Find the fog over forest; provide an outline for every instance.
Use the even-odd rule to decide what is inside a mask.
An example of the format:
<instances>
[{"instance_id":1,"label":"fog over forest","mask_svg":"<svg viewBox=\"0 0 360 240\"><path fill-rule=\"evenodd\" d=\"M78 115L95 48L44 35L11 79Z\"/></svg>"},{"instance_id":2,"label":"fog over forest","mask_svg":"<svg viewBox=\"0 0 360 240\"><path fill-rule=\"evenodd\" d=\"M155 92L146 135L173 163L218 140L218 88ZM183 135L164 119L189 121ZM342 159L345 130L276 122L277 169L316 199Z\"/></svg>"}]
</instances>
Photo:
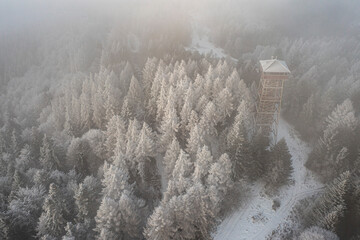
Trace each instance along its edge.
<instances>
[{"instance_id":1,"label":"fog over forest","mask_svg":"<svg viewBox=\"0 0 360 240\"><path fill-rule=\"evenodd\" d=\"M274 240L360 240L360 2L355 0L261 0L52 0L0 0L0 239L85 240L99 239L104 240L233 240L237 239ZM271 130L259 124L261 104L267 93L263 84L277 81L280 73L274 70L272 80L266 80L266 71L271 67L277 64L285 71L287 80L282 80L280 100L270 112ZM265 70L263 60L271 63Z\"/></svg>"}]
</instances>

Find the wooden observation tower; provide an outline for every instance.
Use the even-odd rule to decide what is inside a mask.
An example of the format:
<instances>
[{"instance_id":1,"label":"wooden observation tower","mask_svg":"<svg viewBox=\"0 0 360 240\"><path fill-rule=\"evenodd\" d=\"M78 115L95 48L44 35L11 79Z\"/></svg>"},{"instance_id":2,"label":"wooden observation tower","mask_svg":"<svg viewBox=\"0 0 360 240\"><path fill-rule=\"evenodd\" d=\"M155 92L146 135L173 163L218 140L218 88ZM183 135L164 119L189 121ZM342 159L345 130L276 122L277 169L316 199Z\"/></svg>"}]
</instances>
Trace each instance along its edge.
<instances>
[{"instance_id":1,"label":"wooden observation tower","mask_svg":"<svg viewBox=\"0 0 360 240\"><path fill-rule=\"evenodd\" d=\"M274 144L277 142L278 126L280 114L282 97L283 93L283 89L284 81L288 79L290 72L285 62L275 59L267 60L260 61L261 69L261 76L258 88L258 93L257 97L255 122L257 130L261 130L264 134L268 135L271 140Z\"/></svg>"}]
</instances>

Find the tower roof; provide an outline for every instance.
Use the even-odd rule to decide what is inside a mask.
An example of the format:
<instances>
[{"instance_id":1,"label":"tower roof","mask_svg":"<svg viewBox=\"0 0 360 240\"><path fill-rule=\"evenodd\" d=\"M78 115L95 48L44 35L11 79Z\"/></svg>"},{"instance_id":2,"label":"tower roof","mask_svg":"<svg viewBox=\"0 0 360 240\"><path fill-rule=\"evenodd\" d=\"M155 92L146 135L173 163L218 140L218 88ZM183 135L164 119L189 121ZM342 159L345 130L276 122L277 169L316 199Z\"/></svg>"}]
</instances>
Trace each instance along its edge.
<instances>
[{"instance_id":1,"label":"tower roof","mask_svg":"<svg viewBox=\"0 0 360 240\"><path fill-rule=\"evenodd\" d=\"M270 59L272 60L261 60L260 62L262 70L265 73L270 73L274 72L279 73L290 73L290 71L285 61L283 61L275 59Z\"/></svg>"}]
</instances>

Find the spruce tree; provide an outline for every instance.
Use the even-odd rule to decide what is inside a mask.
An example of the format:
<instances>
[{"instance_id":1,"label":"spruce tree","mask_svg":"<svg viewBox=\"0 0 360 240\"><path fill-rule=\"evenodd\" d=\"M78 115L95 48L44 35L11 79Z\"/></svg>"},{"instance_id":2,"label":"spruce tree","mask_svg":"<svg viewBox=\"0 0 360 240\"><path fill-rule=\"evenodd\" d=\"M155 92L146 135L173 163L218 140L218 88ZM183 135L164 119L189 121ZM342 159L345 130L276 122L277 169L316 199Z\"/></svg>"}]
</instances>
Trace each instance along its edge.
<instances>
[{"instance_id":1,"label":"spruce tree","mask_svg":"<svg viewBox=\"0 0 360 240\"><path fill-rule=\"evenodd\" d=\"M23 238L32 235L36 235L36 228L37 222L41 214L44 200L45 196L45 191L44 187L40 186L34 186L31 188L20 188L17 193L15 198L9 203L6 213L10 228L9 232L12 238Z\"/></svg>"},{"instance_id":2,"label":"spruce tree","mask_svg":"<svg viewBox=\"0 0 360 240\"><path fill-rule=\"evenodd\" d=\"M196 111L192 110L190 114L190 115L187 126L186 125L186 129L190 134L190 132L195 126L196 125L198 124L199 120L199 119L198 115Z\"/></svg>"},{"instance_id":3,"label":"spruce tree","mask_svg":"<svg viewBox=\"0 0 360 240\"><path fill-rule=\"evenodd\" d=\"M136 152L137 144L138 142L141 129L140 123L135 119L129 122L128 127L126 134L126 148L125 155L126 159L134 160L131 162L131 167L135 172L136 167L135 163L137 163L134 161L136 158Z\"/></svg>"},{"instance_id":4,"label":"spruce tree","mask_svg":"<svg viewBox=\"0 0 360 240\"><path fill-rule=\"evenodd\" d=\"M219 118L223 125L227 125L227 123L225 120L231 116L233 112L234 108L233 103L233 98L232 94L230 90L226 88L225 88L216 96L215 103L216 107L219 113Z\"/></svg>"},{"instance_id":5,"label":"spruce tree","mask_svg":"<svg viewBox=\"0 0 360 240\"><path fill-rule=\"evenodd\" d=\"M148 99L150 98L151 88L152 85L154 80L157 68L158 60L159 59L153 58L148 58L143 69L143 77L144 93L146 97L146 99Z\"/></svg>"},{"instance_id":6,"label":"spruce tree","mask_svg":"<svg viewBox=\"0 0 360 240\"><path fill-rule=\"evenodd\" d=\"M129 103L129 101L127 97L125 97L123 102L120 115L121 115L121 116L126 122L134 118L135 116L135 114Z\"/></svg>"},{"instance_id":7,"label":"spruce tree","mask_svg":"<svg viewBox=\"0 0 360 240\"><path fill-rule=\"evenodd\" d=\"M187 131L187 129L186 129L189 122L190 118L193 108L195 96L194 95L194 90L192 84L188 87L188 88L185 94L185 101L181 109L180 116L180 121L182 133L185 134Z\"/></svg>"},{"instance_id":8,"label":"spruce tree","mask_svg":"<svg viewBox=\"0 0 360 240\"><path fill-rule=\"evenodd\" d=\"M8 202L10 202L15 199L17 194L19 190L22 185L21 177L17 169L16 168L12 179L11 191L9 196L8 197Z\"/></svg>"},{"instance_id":9,"label":"spruce tree","mask_svg":"<svg viewBox=\"0 0 360 240\"><path fill-rule=\"evenodd\" d=\"M102 130L104 122L105 118L105 111L104 104L103 87L99 84L95 85L94 83L93 87L91 97L92 95L92 107L93 111L92 120L96 127Z\"/></svg>"},{"instance_id":10,"label":"spruce tree","mask_svg":"<svg viewBox=\"0 0 360 240\"><path fill-rule=\"evenodd\" d=\"M243 142L238 144L238 145L235 151L235 155L231 156L233 157L233 175L235 180L239 180L241 178L247 178L251 175L248 175L252 170L254 163L251 152L251 145L247 139L248 138L244 137Z\"/></svg>"},{"instance_id":11,"label":"spruce tree","mask_svg":"<svg viewBox=\"0 0 360 240\"><path fill-rule=\"evenodd\" d=\"M351 161L342 154L344 147L347 149L349 156L355 156L357 149L354 143L356 140L356 129L358 125L358 121L356 118L352 103L348 98L343 103L338 105L329 116L325 120L326 125L324 129L322 137L319 140L314 149L311 153L307 162L306 166L320 175L323 180L330 180L332 179L343 171L352 169L353 161L354 157L351 157Z\"/></svg>"},{"instance_id":12,"label":"spruce tree","mask_svg":"<svg viewBox=\"0 0 360 240\"><path fill-rule=\"evenodd\" d=\"M204 184L205 183L205 179L209 172L211 166L214 162L213 156L212 155L208 147L206 146L201 147L203 148L199 148L196 157L194 175L193 173L194 182L199 182Z\"/></svg>"},{"instance_id":13,"label":"spruce tree","mask_svg":"<svg viewBox=\"0 0 360 240\"><path fill-rule=\"evenodd\" d=\"M211 166L207 180L207 185L210 186L214 186L220 193L220 195L224 197L233 186L233 181L231 177L232 169L232 165L230 160L227 154L226 153L221 155L219 159L213 164Z\"/></svg>"},{"instance_id":14,"label":"spruce tree","mask_svg":"<svg viewBox=\"0 0 360 240\"><path fill-rule=\"evenodd\" d=\"M125 152L126 142L125 136L126 132L125 128L125 124L122 118L118 115L114 115L109 121L107 125L107 128L105 133L106 139L104 143L104 145L106 152L106 158L110 158L114 155L114 151L120 151Z\"/></svg>"},{"instance_id":15,"label":"spruce tree","mask_svg":"<svg viewBox=\"0 0 360 240\"><path fill-rule=\"evenodd\" d=\"M171 178L172 174L173 171L175 167L176 161L178 159L180 152L180 147L179 142L178 142L176 137L174 137L166 152L164 157L163 160L165 167L165 171L168 178L169 179Z\"/></svg>"},{"instance_id":16,"label":"spruce tree","mask_svg":"<svg viewBox=\"0 0 360 240\"><path fill-rule=\"evenodd\" d=\"M80 101L80 110L81 126L82 133L84 133L91 129L92 125L92 116L91 97L91 83L90 79L85 79L87 80L84 80L82 85L82 89L79 101Z\"/></svg>"},{"instance_id":17,"label":"spruce tree","mask_svg":"<svg viewBox=\"0 0 360 240\"><path fill-rule=\"evenodd\" d=\"M169 204L165 202L161 202L161 204L157 207L154 210L150 217L148 218L147 225L144 231L144 234L148 240L171 239L172 239L173 233L176 229L174 225L174 214L169 207Z\"/></svg>"},{"instance_id":18,"label":"spruce tree","mask_svg":"<svg viewBox=\"0 0 360 240\"><path fill-rule=\"evenodd\" d=\"M320 225L327 228L328 230L332 230L336 229L339 220L343 214L346 206L346 202L345 201L349 193L349 190L351 185L350 172L344 172L338 177L334 179L331 183L327 185L323 193L317 198L313 204L309 206L305 212L305 216L304 221L306 225Z\"/></svg>"},{"instance_id":19,"label":"spruce tree","mask_svg":"<svg viewBox=\"0 0 360 240\"><path fill-rule=\"evenodd\" d=\"M193 167L194 169L193 163L190 158L188 154L182 150L180 150L180 153L175 165L175 167L172 174L172 180L174 181L176 190L178 194L180 194L184 193L191 183L191 181L190 177L193 172Z\"/></svg>"},{"instance_id":20,"label":"spruce tree","mask_svg":"<svg viewBox=\"0 0 360 240\"><path fill-rule=\"evenodd\" d=\"M237 110L237 114L232 125L231 126L227 134L226 139L226 143L227 147L226 148L229 153L233 156L238 146L241 145L246 137L245 130L244 121L246 117L246 102L242 101L239 106Z\"/></svg>"},{"instance_id":21,"label":"spruce tree","mask_svg":"<svg viewBox=\"0 0 360 240\"><path fill-rule=\"evenodd\" d=\"M13 158L16 158L18 155L20 151L20 146L16 130L14 129L12 132L10 144L10 148L11 152L10 152L13 156Z\"/></svg>"},{"instance_id":22,"label":"spruce tree","mask_svg":"<svg viewBox=\"0 0 360 240\"><path fill-rule=\"evenodd\" d=\"M264 177L265 170L265 164L268 159L268 152L267 147L268 149L269 141L268 139L260 130L254 137L251 143L251 152L253 163L251 166L251 170L248 173L248 177L252 180L256 180L262 177Z\"/></svg>"},{"instance_id":23,"label":"spruce tree","mask_svg":"<svg viewBox=\"0 0 360 240\"><path fill-rule=\"evenodd\" d=\"M88 204L89 206L89 201L86 190L83 184L80 184L78 188L76 189L75 196L74 196L77 209L77 220L78 222L82 222L88 217L89 213L89 209Z\"/></svg>"},{"instance_id":24,"label":"spruce tree","mask_svg":"<svg viewBox=\"0 0 360 240\"><path fill-rule=\"evenodd\" d=\"M44 169L48 170L48 171L57 169L59 164L58 160L55 154L48 138L46 134L44 136L42 145L40 149L40 159L39 159L41 164Z\"/></svg>"},{"instance_id":25,"label":"spruce tree","mask_svg":"<svg viewBox=\"0 0 360 240\"><path fill-rule=\"evenodd\" d=\"M10 239L9 238L9 234L8 236L9 230L9 229L5 221L4 220L3 216L0 216L0 238L6 240Z\"/></svg>"},{"instance_id":26,"label":"spruce tree","mask_svg":"<svg viewBox=\"0 0 360 240\"><path fill-rule=\"evenodd\" d=\"M170 101L169 100L167 107L166 112L160 126L160 130L161 134L160 139L160 143L161 151L165 152L168 146L171 142L173 138L177 135L179 127L179 121L176 110L174 104Z\"/></svg>"},{"instance_id":27,"label":"spruce tree","mask_svg":"<svg viewBox=\"0 0 360 240\"><path fill-rule=\"evenodd\" d=\"M133 185L128 184L128 175L121 169L111 164L105 164L104 169L104 176L103 183L104 187L103 192L103 198L100 206L97 212L96 221L96 230L98 233L98 239L137 239L141 236L140 229L141 220L139 209L145 204L142 200L133 195Z\"/></svg>"},{"instance_id":28,"label":"spruce tree","mask_svg":"<svg viewBox=\"0 0 360 240\"><path fill-rule=\"evenodd\" d=\"M216 126L218 124L219 120L219 116L214 103L211 101L209 101L204 109L202 117L200 119L199 123L200 131L208 138L212 136L216 136L217 135L217 131Z\"/></svg>"},{"instance_id":29,"label":"spruce tree","mask_svg":"<svg viewBox=\"0 0 360 240\"><path fill-rule=\"evenodd\" d=\"M144 122L143 125L142 129L140 133L138 144L135 154L136 154L137 168L139 174L142 180L145 181L145 177L146 177L148 168L150 165L151 160L155 155L155 151L156 147L154 142L155 136L150 127Z\"/></svg>"},{"instance_id":30,"label":"spruce tree","mask_svg":"<svg viewBox=\"0 0 360 240\"><path fill-rule=\"evenodd\" d=\"M45 200L43 207L43 211L39 219L37 230L38 232L38 237L42 237L48 235L59 238L64 235L65 231L66 222L64 218L64 206L63 202L62 197L56 184L52 183L49 188L49 193Z\"/></svg>"},{"instance_id":31,"label":"spruce tree","mask_svg":"<svg viewBox=\"0 0 360 240\"><path fill-rule=\"evenodd\" d=\"M293 169L291 159L291 155L289 152L285 139L281 139L272 149L269 155L267 167L267 174L266 178L265 178L267 182L271 187L276 188L281 186L287 183L290 179Z\"/></svg>"},{"instance_id":32,"label":"spruce tree","mask_svg":"<svg viewBox=\"0 0 360 240\"><path fill-rule=\"evenodd\" d=\"M331 211L325 215L323 219L320 220L319 225L320 227L324 227L323 228L333 232L336 232L336 229L337 225L341 219L340 219L344 214L345 207L342 205L336 205Z\"/></svg>"},{"instance_id":33,"label":"spruce tree","mask_svg":"<svg viewBox=\"0 0 360 240\"><path fill-rule=\"evenodd\" d=\"M339 237L335 234L332 232L316 226L312 226L314 227L311 227L302 232L298 239L299 240L339 240Z\"/></svg>"},{"instance_id":34,"label":"spruce tree","mask_svg":"<svg viewBox=\"0 0 360 240\"><path fill-rule=\"evenodd\" d=\"M126 98L128 101L128 102L130 109L134 115L135 116L140 119L142 118L144 113L143 104L143 91L142 87L137 79L133 76L131 79L131 80L128 93L126 97Z\"/></svg>"},{"instance_id":35,"label":"spruce tree","mask_svg":"<svg viewBox=\"0 0 360 240\"><path fill-rule=\"evenodd\" d=\"M202 147L205 143L204 137L202 133L199 128L198 124L197 124L191 129L190 134L186 147L187 152L193 156L197 153L198 149Z\"/></svg>"}]
</instances>

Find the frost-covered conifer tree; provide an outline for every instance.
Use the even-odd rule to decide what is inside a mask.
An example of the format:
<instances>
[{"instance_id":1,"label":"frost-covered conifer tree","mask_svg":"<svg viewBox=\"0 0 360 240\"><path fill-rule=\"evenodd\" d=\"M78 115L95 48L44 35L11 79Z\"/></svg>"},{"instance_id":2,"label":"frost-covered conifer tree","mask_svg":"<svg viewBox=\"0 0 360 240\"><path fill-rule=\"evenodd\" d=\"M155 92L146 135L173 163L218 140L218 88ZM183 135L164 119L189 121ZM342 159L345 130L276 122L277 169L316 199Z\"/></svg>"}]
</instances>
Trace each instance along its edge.
<instances>
[{"instance_id":1,"label":"frost-covered conifer tree","mask_svg":"<svg viewBox=\"0 0 360 240\"><path fill-rule=\"evenodd\" d=\"M143 90L141 85L140 85L138 80L133 76L130 83L129 90L127 94L126 98L130 107L130 109L134 115L135 116L139 118L142 118L144 113L143 104Z\"/></svg>"},{"instance_id":2,"label":"frost-covered conifer tree","mask_svg":"<svg viewBox=\"0 0 360 240\"><path fill-rule=\"evenodd\" d=\"M8 227L3 219L2 215L0 218L0 235L1 239L8 240L9 238L9 233L8 235L9 230Z\"/></svg>"},{"instance_id":3,"label":"frost-covered conifer tree","mask_svg":"<svg viewBox=\"0 0 360 240\"><path fill-rule=\"evenodd\" d=\"M181 110L180 115L180 120L182 131L185 132L186 128L187 124L188 125L192 110L193 110L194 101L195 99L194 92L192 84L190 84L185 94L185 98L184 103Z\"/></svg>"},{"instance_id":4,"label":"frost-covered conifer tree","mask_svg":"<svg viewBox=\"0 0 360 240\"><path fill-rule=\"evenodd\" d=\"M14 128L11 135L10 146L10 150L14 158L17 157L20 151L20 147L21 149L19 142L16 130Z\"/></svg>"},{"instance_id":5,"label":"frost-covered conifer tree","mask_svg":"<svg viewBox=\"0 0 360 240\"><path fill-rule=\"evenodd\" d=\"M206 106L209 102L209 99L205 94L200 97L199 98L196 104L196 105L195 109L198 114L199 112L199 115L203 114L204 111Z\"/></svg>"},{"instance_id":6,"label":"frost-covered conifer tree","mask_svg":"<svg viewBox=\"0 0 360 240\"><path fill-rule=\"evenodd\" d=\"M219 92L216 97L215 102L216 107L218 111L219 117L219 121L221 121L223 125L227 125L227 122L225 122L226 118L230 117L233 111L233 98L231 93L228 88L225 88Z\"/></svg>"},{"instance_id":7,"label":"frost-covered conifer tree","mask_svg":"<svg viewBox=\"0 0 360 240\"><path fill-rule=\"evenodd\" d=\"M156 118L158 110L157 102L162 86L165 76L166 73L164 67L165 69L164 62L160 60L156 70L154 79L151 86L150 94L148 102L146 107L147 111L148 119L154 121Z\"/></svg>"},{"instance_id":8,"label":"frost-covered conifer tree","mask_svg":"<svg viewBox=\"0 0 360 240\"><path fill-rule=\"evenodd\" d=\"M10 202L15 199L17 194L19 190L22 185L21 177L17 169L15 169L14 174L12 178L12 180L11 191L8 197L8 201Z\"/></svg>"},{"instance_id":9,"label":"frost-covered conifer tree","mask_svg":"<svg viewBox=\"0 0 360 240\"><path fill-rule=\"evenodd\" d=\"M136 155L136 149L138 141L141 128L140 124L136 119L129 121L128 128L126 134L126 148L125 157L131 161L132 161L131 164L132 169L135 169L135 160L134 162Z\"/></svg>"},{"instance_id":10,"label":"frost-covered conifer tree","mask_svg":"<svg viewBox=\"0 0 360 240\"><path fill-rule=\"evenodd\" d=\"M18 156L15 160L15 167L20 173L25 174L25 173L33 164L33 156L31 151L31 147L27 144L20 150L20 152Z\"/></svg>"},{"instance_id":11,"label":"frost-covered conifer tree","mask_svg":"<svg viewBox=\"0 0 360 240\"><path fill-rule=\"evenodd\" d=\"M92 95L91 93L92 99L91 98L93 113L93 119L92 119L94 123L97 128L102 129L104 122L105 116L106 111L104 107L104 103L103 88L100 83L94 84L96 83L93 83L92 90ZM97 80L96 78L94 82Z\"/></svg>"},{"instance_id":12,"label":"frost-covered conifer tree","mask_svg":"<svg viewBox=\"0 0 360 240\"><path fill-rule=\"evenodd\" d=\"M171 239L175 230L174 221L174 214L169 207L169 204L165 202L161 202L159 206L155 208L152 214L148 219L147 225L144 231L144 234L148 240L169 239Z\"/></svg>"},{"instance_id":13,"label":"frost-covered conifer tree","mask_svg":"<svg viewBox=\"0 0 360 240\"><path fill-rule=\"evenodd\" d=\"M47 170L53 170L57 168L59 163L57 158L52 147L48 138L46 134L44 136L42 145L40 149L40 162L43 168Z\"/></svg>"},{"instance_id":14,"label":"frost-covered conifer tree","mask_svg":"<svg viewBox=\"0 0 360 240\"><path fill-rule=\"evenodd\" d=\"M121 99L121 94L120 90L116 87L116 83L118 80L114 72L111 72L107 77L105 81L105 85L103 95L104 93L105 101L104 99L105 117L108 122L112 117L112 116L120 113Z\"/></svg>"},{"instance_id":15,"label":"frost-covered conifer tree","mask_svg":"<svg viewBox=\"0 0 360 240\"><path fill-rule=\"evenodd\" d=\"M180 153L180 147L179 142L178 142L176 137L174 137L166 152L164 157L163 160L165 167L166 174L168 178L170 178L175 167L175 165Z\"/></svg>"},{"instance_id":16,"label":"frost-covered conifer tree","mask_svg":"<svg viewBox=\"0 0 360 240\"><path fill-rule=\"evenodd\" d=\"M351 183L350 172L345 172L342 174L326 187L324 193L315 200L314 204L310 205L305 212L305 224L309 226L314 225L321 226L329 230L335 230L339 221L341 216L342 218L346 205L346 199L349 193Z\"/></svg>"},{"instance_id":17,"label":"frost-covered conifer tree","mask_svg":"<svg viewBox=\"0 0 360 240\"><path fill-rule=\"evenodd\" d=\"M128 182L129 177L126 172L111 164L104 163L104 178L103 183L104 187L103 192L103 198L100 206L97 212L96 221L96 230L98 233L98 239L114 239L118 238L125 239L138 239L141 235L139 223L141 223L140 216L139 207L144 205L144 202L133 195L133 187Z\"/></svg>"},{"instance_id":18,"label":"frost-covered conifer tree","mask_svg":"<svg viewBox=\"0 0 360 240\"><path fill-rule=\"evenodd\" d=\"M219 191L220 195L224 197L233 186L233 181L231 177L232 173L232 165L230 160L227 154L226 153L221 155L219 159L213 164L211 166L207 180L207 185L209 186L213 186Z\"/></svg>"},{"instance_id":19,"label":"frost-covered conifer tree","mask_svg":"<svg viewBox=\"0 0 360 240\"><path fill-rule=\"evenodd\" d=\"M196 111L192 110L189 117L187 127L186 125L186 129L190 134L190 132L195 126L196 125L198 124L199 120L199 119L198 115Z\"/></svg>"},{"instance_id":20,"label":"frost-covered conifer tree","mask_svg":"<svg viewBox=\"0 0 360 240\"><path fill-rule=\"evenodd\" d=\"M143 83L144 93L146 97L146 99L150 99L151 87L154 80L157 68L158 60L159 59L153 58L148 58L146 62L142 72L143 74Z\"/></svg>"},{"instance_id":21,"label":"frost-covered conifer tree","mask_svg":"<svg viewBox=\"0 0 360 240\"><path fill-rule=\"evenodd\" d=\"M332 151L336 150L335 146L344 146L344 140L339 135L341 130L347 130L351 133L355 130L357 122L352 104L352 102L347 98L342 104L337 106L334 111L330 114L326 120L327 125L324 131L324 136L323 134L322 142L325 146L328 151ZM348 136L345 137L348 138Z\"/></svg>"},{"instance_id":22,"label":"frost-covered conifer tree","mask_svg":"<svg viewBox=\"0 0 360 240\"><path fill-rule=\"evenodd\" d=\"M194 182L199 182L203 184L205 183L205 179L209 173L210 168L214 162L214 160L212 155L208 147L206 146L201 147L203 148L199 148L196 157L194 175L193 173Z\"/></svg>"},{"instance_id":23,"label":"frost-covered conifer tree","mask_svg":"<svg viewBox=\"0 0 360 240\"><path fill-rule=\"evenodd\" d=\"M75 195L74 195L77 212L77 217L76 215L77 222L84 222L87 220L92 221L96 214L96 209L97 211L99 201L101 186L99 180L92 176L87 176L82 183L80 183L78 187L75 191Z\"/></svg>"},{"instance_id":24,"label":"frost-covered conifer tree","mask_svg":"<svg viewBox=\"0 0 360 240\"><path fill-rule=\"evenodd\" d=\"M80 101L80 115L82 130L83 133L89 130L92 126L92 115L91 96L91 83L90 79L86 79L83 81L81 93L79 101Z\"/></svg>"},{"instance_id":25,"label":"frost-covered conifer tree","mask_svg":"<svg viewBox=\"0 0 360 240\"><path fill-rule=\"evenodd\" d=\"M237 112L238 110L238 112L231 127L230 127L226 137L227 152L228 150L232 156L235 152L237 148L237 147L243 143L245 138L246 138L245 133L244 121L246 117L246 105L245 101L242 101L239 106Z\"/></svg>"},{"instance_id":26,"label":"frost-covered conifer tree","mask_svg":"<svg viewBox=\"0 0 360 240\"><path fill-rule=\"evenodd\" d=\"M126 135L125 124L122 118L118 115L114 115L109 121L107 125L107 128L105 133L106 139L104 143L104 145L106 152L106 157L109 158L113 156L114 155L114 151L122 151L124 154L126 147Z\"/></svg>"},{"instance_id":27,"label":"frost-covered conifer tree","mask_svg":"<svg viewBox=\"0 0 360 240\"><path fill-rule=\"evenodd\" d=\"M194 155L196 154L198 149L202 147L205 143L204 137L200 131L199 127L197 124L191 129L187 144L187 152L192 155Z\"/></svg>"},{"instance_id":28,"label":"frost-covered conifer tree","mask_svg":"<svg viewBox=\"0 0 360 240\"><path fill-rule=\"evenodd\" d=\"M182 150L180 150L180 153L175 165L175 167L172 173L172 180L174 181L178 195L184 193L191 183L191 181L190 177L193 172L194 168L193 162L191 160L188 154Z\"/></svg>"},{"instance_id":29,"label":"frost-covered conifer tree","mask_svg":"<svg viewBox=\"0 0 360 240\"><path fill-rule=\"evenodd\" d=\"M342 104L338 105L335 109L326 119L326 126L324 130L323 135L319 140L313 151L310 155L308 160L306 166L320 174L323 180L330 180L342 172L351 169L356 157L357 146L353 144L356 137L355 131L358 126L358 120L356 119L354 110L350 100L346 99Z\"/></svg>"},{"instance_id":30,"label":"frost-covered conifer tree","mask_svg":"<svg viewBox=\"0 0 360 240\"><path fill-rule=\"evenodd\" d=\"M214 103L211 101L209 101L206 106L203 113L202 117L200 118L199 125L201 132L203 132L204 135L208 137L217 135L217 131L216 126L218 124L219 120L219 116Z\"/></svg>"},{"instance_id":31,"label":"frost-covered conifer tree","mask_svg":"<svg viewBox=\"0 0 360 240\"><path fill-rule=\"evenodd\" d=\"M234 69L230 75L226 80L226 82L225 84L226 88L230 90L234 96L238 96L236 95L240 93L236 93L236 89L235 88L236 84L240 81L240 77L236 69Z\"/></svg>"},{"instance_id":32,"label":"frost-covered conifer tree","mask_svg":"<svg viewBox=\"0 0 360 240\"><path fill-rule=\"evenodd\" d=\"M20 188L17 192L16 196L9 204L8 209L6 213L9 223L10 229L8 227L8 233L12 238L17 239L26 238L31 235L35 235L36 233L37 222L41 214L44 200L45 196L45 190L43 186L35 186L31 188Z\"/></svg>"},{"instance_id":33,"label":"frost-covered conifer tree","mask_svg":"<svg viewBox=\"0 0 360 240\"><path fill-rule=\"evenodd\" d=\"M319 227L314 226L314 227L309 228L302 232L300 236L296 239L299 240L339 240L338 236L332 232Z\"/></svg>"},{"instance_id":34,"label":"frost-covered conifer tree","mask_svg":"<svg viewBox=\"0 0 360 240\"><path fill-rule=\"evenodd\" d=\"M137 164L137 169L140 176L143 181L145 181L146 173L148 169L150 166L150 158L152 158L156 155L155 152L156 147L155 142L155 134L153 133L151 128L144 121L143 125L139 138L138 145L135 151L136 158Z\"/></svg>"},{"instance_id":35,"label":"frost-covered conifer tree","mask_svg":"<svg viewBox=\"0 0 360 240\"><path fill-rule=\"evenodd\" d=\"M174 137L176 137L179 127L179 120L175 106L175 102L174 99L169 99L168 103L165 110L165 114L164 117L161 122L160 129L161 135L159 140L161 149L163 152L166 151L167 147L171 142ZM169 94L173 94L171 90Z\"/></svg>"},{"instance_id":36,"label":"frost-covered conifer tree","mask_svg":"<svg viewBox=\"0 0 360 240\"><path fill-rule=\"evenodd\" d=\"M46 235L49 235L53 237L60 237L64 235L65 231L66 222L64 218L63 211L64 211L63 206L63 202L62 197L56 184L50 184L49 193L45 200L43 207L43 211L39 219L37 230L38 232L37 236L42 237Z\"/></svg>"}]
</instances>

